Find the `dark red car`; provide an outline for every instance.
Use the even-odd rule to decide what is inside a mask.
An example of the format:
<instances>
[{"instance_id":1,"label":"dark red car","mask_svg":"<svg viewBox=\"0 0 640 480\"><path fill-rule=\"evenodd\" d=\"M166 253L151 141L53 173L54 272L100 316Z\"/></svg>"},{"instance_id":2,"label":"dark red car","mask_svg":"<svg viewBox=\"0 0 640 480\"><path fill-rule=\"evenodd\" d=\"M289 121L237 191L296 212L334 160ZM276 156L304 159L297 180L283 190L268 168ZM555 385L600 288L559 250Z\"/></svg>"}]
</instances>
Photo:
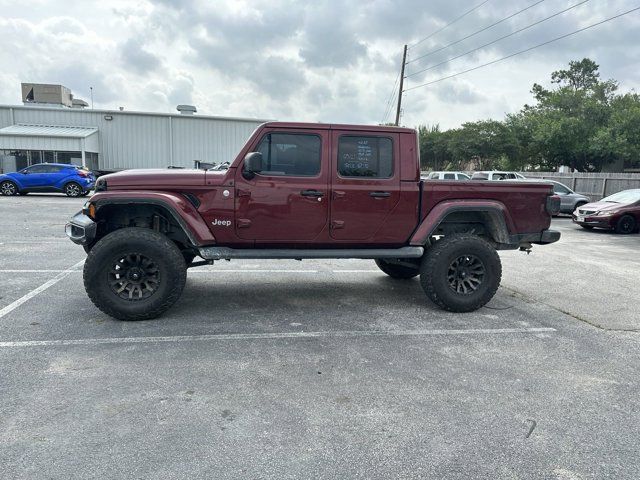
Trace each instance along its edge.
<instances>
[{"instance_id":1,"label":"dark red car","mask_svg":"<svg viewBox=\"0 0 640 480\"><path fill-rule=\"evenodd\" d=\"M600 228L614 230L618 233L625 234L630 234L637 230L640 220L640 189L632 189L622 191L604 198L600 201L586 204L579 207L572 213L573 221L585 229Z\"/></svg>"}]
</instances>

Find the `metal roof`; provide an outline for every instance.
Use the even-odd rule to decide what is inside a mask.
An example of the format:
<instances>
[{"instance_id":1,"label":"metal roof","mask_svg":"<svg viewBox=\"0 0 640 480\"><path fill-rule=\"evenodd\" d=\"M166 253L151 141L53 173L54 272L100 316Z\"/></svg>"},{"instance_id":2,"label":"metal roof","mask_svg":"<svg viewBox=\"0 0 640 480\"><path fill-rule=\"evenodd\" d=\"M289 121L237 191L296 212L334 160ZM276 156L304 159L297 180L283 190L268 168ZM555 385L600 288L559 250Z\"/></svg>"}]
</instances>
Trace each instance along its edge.
<instances>
[{"instance_id":1,"label":"metal roof","mask_svg":"<svg viewBox=\"0 0 640 480\"><path fill-rule=\"evenodd\" d=\"M97 132L99 130L95 127L68 126L52 125L15 124L0 129L0 135L23 136L57 137L72 138L85 138Z\"/></svg>"},{"instance_id":2,"label":"metal roof","mask_svg":"<svg viewBox=\"0 0 640 480\"><path fill-rule=\"evenodd\" d=\"M32 104L28 105L22 105L0 104L0 109L5 108L12 110L28 110L51 111L58 111L74 113L74 112L95 113L111 115L137 115L159 117L168 117L192 119L204 119L256 123L263 123L273 121L273 119L266 119L226 116L203 115L199 114L195 115L187 115L179 113L166 112L155 112L128 110L95 109L83 108L72 108Z\"/></svg>"}]
</instances>

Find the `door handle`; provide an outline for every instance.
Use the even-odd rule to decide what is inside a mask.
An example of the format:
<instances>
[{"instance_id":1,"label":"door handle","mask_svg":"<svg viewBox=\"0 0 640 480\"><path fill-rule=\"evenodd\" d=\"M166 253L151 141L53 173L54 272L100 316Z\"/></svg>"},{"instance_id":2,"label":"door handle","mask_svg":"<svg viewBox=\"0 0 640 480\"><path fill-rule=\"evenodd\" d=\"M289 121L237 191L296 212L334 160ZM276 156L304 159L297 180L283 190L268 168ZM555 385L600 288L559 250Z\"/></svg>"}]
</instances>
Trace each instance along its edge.
<instances>
[{"instance_id":1,"label":"door handle","mask_svg":"<svg viewBox=\"0 0 640 480\"><path fill-rule=\"evenodd\" d=\"M373 191L375 192L370 192L369 196L376 198L384 198L392 196L390 192L378 191Z\"/></svg>"},{"instance_id":2,"label":"door handle","mask_svg":"<svg viewBox=\"0 0 640 480\"><path fill-rule=\"evenodd\" d=\"M320 197L324 196L324 192L317 190L303 190L300 192L302 196L309 197Z\"/></svg>"}]
</instances>

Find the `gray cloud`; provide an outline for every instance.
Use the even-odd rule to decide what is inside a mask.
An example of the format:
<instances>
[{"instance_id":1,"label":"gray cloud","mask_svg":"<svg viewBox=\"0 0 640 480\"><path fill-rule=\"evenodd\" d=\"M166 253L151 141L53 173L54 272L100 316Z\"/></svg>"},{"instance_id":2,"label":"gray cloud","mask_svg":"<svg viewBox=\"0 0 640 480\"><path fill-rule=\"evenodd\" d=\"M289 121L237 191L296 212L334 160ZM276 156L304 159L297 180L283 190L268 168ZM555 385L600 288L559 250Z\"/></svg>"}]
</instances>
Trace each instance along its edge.
<instances>
[{"instance_id":1,"label":"gray cloud","mask_svg":"<svg viewBox=\"0 0 640 480\"><path fill-rule=\"evenodd\" d=\"M132 69L137 73L142 74L147 74L156 70L161 65L161 61L159 57L153 53L149 52L144 46L142 41L136 38L129 38L120 48L120 55L125 66Z\"/></svg>"}]
</instances>

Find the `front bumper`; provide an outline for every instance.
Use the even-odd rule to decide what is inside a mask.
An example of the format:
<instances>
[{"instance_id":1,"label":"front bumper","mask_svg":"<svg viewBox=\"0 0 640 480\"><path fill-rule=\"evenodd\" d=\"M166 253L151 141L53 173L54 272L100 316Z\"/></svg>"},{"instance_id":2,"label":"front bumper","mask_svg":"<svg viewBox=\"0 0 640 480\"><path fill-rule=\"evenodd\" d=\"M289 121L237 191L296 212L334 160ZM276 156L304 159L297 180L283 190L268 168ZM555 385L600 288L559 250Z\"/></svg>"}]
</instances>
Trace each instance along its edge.
<instances>
[{"instance_id":1,"label":"front bumper","mask_svg":"<svg viewBox=\"0 0 640 480\"><path fill-rule=\"evenodd\" d=\"M97 224L89 217L81 212L78 212L65 226L65 232L72 242L81 245L88 245L92 243L96 236Z\"/></svg>"},{"instance_id":2,"label":"front bumper","mask_svg":"<svg viewBox=\"0 0 640 480\"><path fill-rule=\"evenodd\" d=\"M584 220L578 220L578 216L572 213L572 222L582 226L587 226L608 229L615 228L612 224L613 216L583 216Z\"/></svg>"}]
</instances>

